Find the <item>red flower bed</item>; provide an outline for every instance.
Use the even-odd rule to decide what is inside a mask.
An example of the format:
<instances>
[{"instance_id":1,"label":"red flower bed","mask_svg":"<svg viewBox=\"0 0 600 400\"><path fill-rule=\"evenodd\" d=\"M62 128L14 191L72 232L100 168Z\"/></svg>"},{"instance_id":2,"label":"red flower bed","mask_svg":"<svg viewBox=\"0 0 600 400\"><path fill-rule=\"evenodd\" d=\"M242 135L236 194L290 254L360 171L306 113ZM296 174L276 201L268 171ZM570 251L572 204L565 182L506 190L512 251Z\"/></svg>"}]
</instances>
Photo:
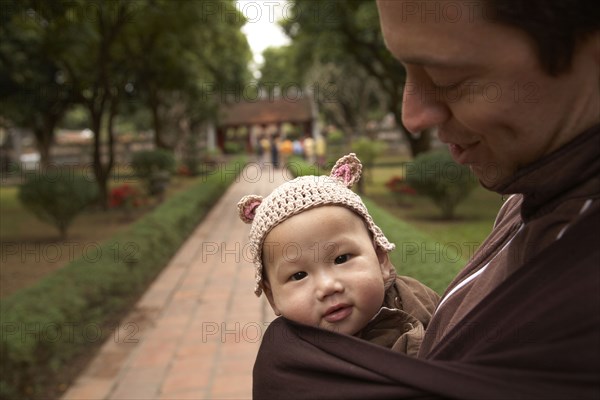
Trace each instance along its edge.
<instances>
[{"instance_id":1,"label":"red flower bed","mask_svg":"<svg viewBox=\"0 0 600 400\"><path fill-rule=\"evenodd\" d=\"M140 192L136 187L127 184L123 184L119 186L112 189L110 195L110 206L113 208L126 208L139 207L142 203L142 196Z\"/></svg>"},{"instance_id":2,"label":"red flower bed","mask_svg":"<svg viewBox=\"0 0 600 400\"><path fill-rule=\"evenodd\" d=\"M385 185L391 192L400 194L413 195L417 194L416 190L412 187L406 183L404 179L398 176L394 176L388 181L387 181Z\"/></svg>"}]
</instances>

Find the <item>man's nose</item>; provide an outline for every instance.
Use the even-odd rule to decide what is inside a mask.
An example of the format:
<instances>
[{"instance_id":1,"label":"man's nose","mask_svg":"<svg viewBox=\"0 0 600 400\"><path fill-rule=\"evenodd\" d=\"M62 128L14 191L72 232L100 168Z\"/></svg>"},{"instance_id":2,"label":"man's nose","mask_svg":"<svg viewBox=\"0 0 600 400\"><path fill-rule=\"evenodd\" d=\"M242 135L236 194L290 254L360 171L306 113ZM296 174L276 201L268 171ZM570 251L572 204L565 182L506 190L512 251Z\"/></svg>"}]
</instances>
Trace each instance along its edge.
<instances>
[{"instance_id":1,"label":"man's nose","mask_svg":"<svg viewBox=\"0 0 600 400\"><path fill-rule=\"evenodd\" d=\"M317 297L322 300L336 293L340 293L344 291L344 287L340 279L334 272L330 271L321 271L317 276Z\"/></svg>"},{"instance_id":2,"label":"man's nose","mask_svg":"<svg viewBox=\"0 0 600 400\"><path fill-rule=\"evenodd\" d=\"M450 116L450 111L444 102L444 98L440 88L435 87L431 82L424 80L407 79L403 95L402 114L402 122L409 132L415 134L427 129L438 126L446 121Z\"/></svg>"}]
</instances>

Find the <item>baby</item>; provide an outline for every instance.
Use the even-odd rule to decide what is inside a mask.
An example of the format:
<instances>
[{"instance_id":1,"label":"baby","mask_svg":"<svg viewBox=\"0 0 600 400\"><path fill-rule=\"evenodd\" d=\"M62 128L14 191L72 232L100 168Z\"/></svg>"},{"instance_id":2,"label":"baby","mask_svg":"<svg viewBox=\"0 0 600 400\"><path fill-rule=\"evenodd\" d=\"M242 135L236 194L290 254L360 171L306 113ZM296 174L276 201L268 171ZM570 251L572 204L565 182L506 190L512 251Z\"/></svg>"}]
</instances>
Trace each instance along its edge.
<instances>
[{"instance_id":1,"label":"baby","mask_svg":"<svg viewBox=\"0 0 600 400\"><path fill-rule=\"evenodd\" d=\"M264 292L275 314L296 322L359 337L410 355L417 354L426 327L439 299L438 295L412 278L397 276L388 254L394 247L373 220L361 199L349 188L360 179L362 165L353 152L337 161L330 176L303 176L283 184L265 198L253 195L245 196L238 204L239 215L244 222L252 224L250 232L250 248L254 258L256 281L255 293L258 297Z\"/></svg>"}]
</instances>

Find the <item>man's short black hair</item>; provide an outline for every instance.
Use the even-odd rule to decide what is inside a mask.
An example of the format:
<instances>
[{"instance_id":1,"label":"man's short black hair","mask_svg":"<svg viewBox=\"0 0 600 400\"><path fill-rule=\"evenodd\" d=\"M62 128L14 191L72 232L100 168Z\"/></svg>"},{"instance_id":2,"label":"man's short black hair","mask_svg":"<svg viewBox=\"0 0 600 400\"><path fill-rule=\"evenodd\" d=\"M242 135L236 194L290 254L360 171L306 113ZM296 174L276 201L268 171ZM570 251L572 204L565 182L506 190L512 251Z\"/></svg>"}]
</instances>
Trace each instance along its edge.
<instances>
[{"instance_id":1,"label":"man's short black hair","mask_svg":"<svg viewBox=\"0 0 600 400\"><path fill-rule=\"evenodd\" d=\"M594 32L600 30L600 1L596 0L487 0L488 11L486 15L494 21L506 25L520 29L529 35L537 46L540 63L546 72L554 76L566 71L570 68L572 59L576 46Z\"/></svg>"}]
</instances>

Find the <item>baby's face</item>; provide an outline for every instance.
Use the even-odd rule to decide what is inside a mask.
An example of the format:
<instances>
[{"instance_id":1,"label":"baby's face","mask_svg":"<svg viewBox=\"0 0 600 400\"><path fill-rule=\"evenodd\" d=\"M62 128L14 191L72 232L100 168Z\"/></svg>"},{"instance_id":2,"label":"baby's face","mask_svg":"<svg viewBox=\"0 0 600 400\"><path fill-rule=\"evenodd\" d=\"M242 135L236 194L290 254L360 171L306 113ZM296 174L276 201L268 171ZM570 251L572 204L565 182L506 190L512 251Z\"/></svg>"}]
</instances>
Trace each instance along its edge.
<instances>
[{"instance_id":1,"label":"baby's face","mask_svg":"<svg viewBox=\"0 0 600 400\"><path fill-rule=\"evenodd\" d=\"M377 250L362 219L358 215L346 208L338 206L322 206L298 214L278 225L266 236L263 248L263 263L269 281L265 285L265 293L275 313L297 322L352 335L360 331L379 310L384 298L384 282L389 276L389 260L385 251Z\"/></svg>"}]
</instances>

